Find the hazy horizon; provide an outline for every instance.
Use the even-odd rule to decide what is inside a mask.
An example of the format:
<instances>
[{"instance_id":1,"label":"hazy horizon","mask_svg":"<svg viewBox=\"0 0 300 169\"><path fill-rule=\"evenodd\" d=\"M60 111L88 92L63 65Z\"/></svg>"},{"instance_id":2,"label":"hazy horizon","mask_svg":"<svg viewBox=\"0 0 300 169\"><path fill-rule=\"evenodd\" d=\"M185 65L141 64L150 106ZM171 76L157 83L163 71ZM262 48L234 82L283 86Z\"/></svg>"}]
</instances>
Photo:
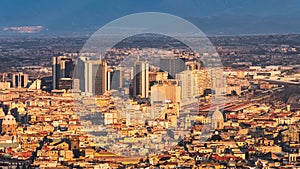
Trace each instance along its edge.
<instances>
[{"instance_id":1,"label":"hazy horizon","mask_svg":"<svg viewBox=\"0 0 300 169\"><path fill-rule=\"evenodd\" d=\"M9 0L4 0L0 2L0 28L26 26L43 26L42 34L68 34L77 33L81 34L86 33L90 34L111 21L120 17L139 12L160 12L172 14L187 19L198 27L206 34L211 35L272 34L279 34L300 33L300 23L296 21L300 20L300 1L294 0L289 1L273 0L266 0L262 1L258 0L195 0L188 1L178 0L157 0L149 1L127 0L118 0L106 1L88 0L84 1L76 0L69 0L61 1L57 0L47 1L38 1L30 0L26 1L18 0L13 1ZM0 30L1 34L7 34L7 32Z\"/></svg>"}]
</instances>

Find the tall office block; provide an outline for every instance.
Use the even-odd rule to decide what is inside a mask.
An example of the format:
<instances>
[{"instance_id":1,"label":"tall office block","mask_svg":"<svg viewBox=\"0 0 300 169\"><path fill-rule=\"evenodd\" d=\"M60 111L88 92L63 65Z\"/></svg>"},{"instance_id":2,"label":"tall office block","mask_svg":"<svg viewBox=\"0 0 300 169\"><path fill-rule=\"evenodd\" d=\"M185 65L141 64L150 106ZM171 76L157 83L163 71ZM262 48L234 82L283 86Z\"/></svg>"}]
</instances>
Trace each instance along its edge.
<instances>
[{"instance_id":1,"label":"tall office block","mask_svg":"<svg viewBox=\"0 0 300 169\"><path fill-rule=\"evenodd\" d=\"M100 95L105 93L110 88L109 86L110 76L107 68L107 64L106 61L100 60L97 65L93 65L94 70L96 70L95 74L96 74L94 82L95 93L93 94L97 95Z\"/></svg>"},{"instance_id":2,"label":"tall office block","mask_svg":"<svg viewBox=\"0 0 300 169\"><path fill-rule=\"evenodd\" d=\"M137 61L134 63L134 67L133 74L134 72L133 83L133 96L135 97L144 98L148 98L149 96L149 63L145 62Z\"/></svg>"},{"instance_id":3,"label":"tall office block","mask_svg":"<svg viewBox=\"0 0 300 169\"><path fill-rule=\"evenodd\" d=\"M28 74L18 73L13 73L12 76L12 87L17 88L23 88L27 86L28 82Z\"/></svg>"},{"instance_id":4,"label":"tall office block","mask_svg":"<svg viewBox=\"0 0 300 169\"><path fill-rule=\"evenodd\" d=\"M197 95L199 95L199 94L195 77L193 71L189 70L186 70L177 74L176 75L176 79L179 80L179 86L181 86L181 99L184 100L188 99L193 98Z\"/></svg>"},{"instance_id":5,"label":"tall office block","mask_svg":"<svg viewBox=\"0 0 300 169\"><path fill-rule=\"evenodd\" d=\"M103 60L90 60L89 58L85 57L81 57L78 62L78 70L76 70L76 75L79 80L80 87L80 91L86 94L91 95L99 95L103 94L108 90L110 89L110 85L109 80L110 82L109 73L107 67L107 62Z\"/></svg>"},{"instance_id":6,"label":"tall office block","mask_svg":"<svg viewBox=\"0 0 300 169\"><path fill-rule=\"evenodd\" d=\"M225 95L226 93L226 78L224 74L223 73L223 69L221 68L211 68L213 69L209 69L208 72L210 76L211 85L211 89L213 89L214 90L216 95Z\"/></svg>"},{"instance_id":7,"label":"tall office block","mask_svg":"<svg viewBox=\"0 0 300 169\"><path fill-rule=\"evenodd\" d=\"M196 82L197 91L199 95L203 95L205 90L207 89L211 89L211 80L209 74L206 69L201 69L197 70L194 70L192 71L195 78Z\"/></svg>"},{"instance_id":8,"label":"tall office block","mask_svg":"<svg viewBox=\"0 0 300 169\"><path fill-rule=\"evenodd\" d=\"M185 70L187 70L187 65L186 67L184 59L178 58L163 58L165 59L160 59L160 69L164 71L167 71L169 74L170 78L172 78L174 79L176 74Z\"/></svg>"},{"instance_id":9,"label":"tall office block","mask_svg":"<svg viewBox=\"0 0 300 169\"><path fill-rule=\"evenodd\" d=\"M158 84L153 85L151 88L151 105L155 104L156 103L162 103L168 100L172 101L174 103L179 103L181 102L180 93L180 86L178 86L178 81L173 79L168 79L170 80L159 81Z\"/></svg>"},{"instance_id":10,"label":"tall office block","mask_svg":"<svg viewBox=\"0 0 300 169\"><path fill-rule=\"evenodd\" d=\"M60 89L59 86L60 80L63 78L72 78L72 77L74 66L73 62L71 58L67 58L66 56L54 56L56 57L52 57L52 73L53 89Z\"/></svg>"},{"instance_id":11,"label":"tall office block","mask_svg":"<svg viewBox=\"0 0 300 169\"><path fill-rule=\"evenodd\" d=\"M111 74L111 88L114 89L119 89L123 87L123 75L122 68L118 68L114 70Z\"/></svg>"}]
</instances>

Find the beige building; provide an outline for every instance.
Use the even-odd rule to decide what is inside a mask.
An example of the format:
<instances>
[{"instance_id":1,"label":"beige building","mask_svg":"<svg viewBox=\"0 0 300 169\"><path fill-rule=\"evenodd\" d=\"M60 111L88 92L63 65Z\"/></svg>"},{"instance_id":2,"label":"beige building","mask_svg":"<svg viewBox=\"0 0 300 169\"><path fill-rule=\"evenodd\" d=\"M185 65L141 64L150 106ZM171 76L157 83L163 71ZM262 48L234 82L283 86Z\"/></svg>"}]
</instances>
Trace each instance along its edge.
<instances>
[{"instance_id":1,"label":"beige building","mask_svg":"<svg viewBox=\"0 0 300 169\"><path fill-rule=\"evenodd\" d=\"M0 89L3 89L1 90L5 89L9 89L10 87L10 82L0 82Z\"/></svg>"},{"instance_id":2,"label":"beige building","mask_svg":"<svg viewBox=\"0 0 300 169\"><path fill-rule=\"evenodd\" d=\"M166 81L161 81L157 84L152 86L151 89L151 102L152 106L154 103L160 102L164 102L168 100L174 103L180 103L181 100L180 95L180 86L178 86L178 82L175 80L168 80Z\"/></svg>"},{"instance_id":3,"label":"beige building","mask_svg":"<svg viewBox=\"0 0 300 169\"><path fill-rule=\"evenodd\" d=\"M12 76L12 87L15 88L25 88L27 86L28 82L28 74L23 74L22 72L20 73L13 73Z\"/></svg>"},{"instance_id":4,"label":"beige building","mask_svg":"<svg viewBox=\"0 0 300 169\"><path fill-rule=\"evenodd\" d=\"M183 100L187 100L193 98L195 98L195 96L199 95L198 89L195 77L193 73L194 72L190 70L186 70L181 72L177 74L176 73L176 78L179 82L179 86L181 87L181 99Z\"/></svg>"},{"instance_id":5,"label":"beige building","mask_svg":"<svg viewBox=\"0 0 300 169\"><path fill-rule=\"evenodd\" d=\"M149 72L149 82L153 82L158 81L167 80L168 78L168 72L164 71L157 71L155 72Z\"/></svg>"},{"instance_id":6,"label":"beige building","mask_svg":"<svg viewBox=\"0 0 300 169\"><path fill-rule=\"evenodd\" d=\"M197 91L200 92L197 94L201 95L203 94L205 89L211 88L210 78L208 72L204 69L200 69L202 70L193 70L193 74L196 82Z\"/></svg>"}]
</instances>

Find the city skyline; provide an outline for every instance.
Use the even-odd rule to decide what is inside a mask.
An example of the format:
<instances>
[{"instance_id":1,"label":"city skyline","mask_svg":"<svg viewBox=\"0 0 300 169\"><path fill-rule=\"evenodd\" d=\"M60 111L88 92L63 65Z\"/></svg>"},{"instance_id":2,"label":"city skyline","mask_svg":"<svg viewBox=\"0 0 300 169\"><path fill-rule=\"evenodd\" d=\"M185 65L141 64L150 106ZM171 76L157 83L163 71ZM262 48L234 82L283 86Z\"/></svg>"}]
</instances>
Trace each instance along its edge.
<instances>
[{"instance_id":1,"label":"city skyline","mask_svg":"<svg viewBox=\"0 0 300 169\"><path fill-rule=\"evenodd\" d=\"M3 0L0 5L0 168L9 169L39 168L43 169L98 168L124 168L128 169L139 168L188 168L247 169L300 168L300 28L299 1L259 0L193 0L189 1L177 0L159 0L149 1L125 0L99 1L93 0L15 1Z\"/></svg>"}]
</instances>

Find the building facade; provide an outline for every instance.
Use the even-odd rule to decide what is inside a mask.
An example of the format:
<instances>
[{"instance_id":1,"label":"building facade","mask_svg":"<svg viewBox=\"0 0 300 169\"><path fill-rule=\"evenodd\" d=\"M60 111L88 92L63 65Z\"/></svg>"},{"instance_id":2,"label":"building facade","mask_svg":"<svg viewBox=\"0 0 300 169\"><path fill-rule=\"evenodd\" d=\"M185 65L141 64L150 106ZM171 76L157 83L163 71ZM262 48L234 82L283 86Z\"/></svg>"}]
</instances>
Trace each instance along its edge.
<instances>
[{"instance_id":1,"label":"building facade","mask_svg":"<svg viewBox=\"0 0 300 169\"><path fill-rule=\"evenodd\" d=\"M28 82L28 74L18 73L13 73L12 76L12 87L15 88L25 88L27 86Z\"/></svg>"},{"instance_id":2,"label":"building facade","mask_svg":"<svg viewBox=\"0 0 300 169\"><path fill-rule=\"evenodd\" d=\"M174 79L176 74L185 70L187 70L187 66L185 65L185 61L183 59L179 58L162 58L164 59L160 59L160 69L164 71L167 71L169 74L170 78Z\"/></svg>"},{"instance_id":3,"label":"building facade","mask_svg":"<svg viewBox=\"0 0 300 169\"><path fill-rule=\"evenodd\" d=\"M103 94L108 90L110 89L110 72L108 72L107 63L106 61L102 60L93 60L89 58L85 57L81 57L78 62L78 70L75 70L76 74L76 81L80 80L79 81L79 87L81 92L86 94L89 95L99 95Z\"/></svg>"},{"instance_id":4,"label":"building facade","mask_svg":"<svg viewBox=\"0 0 300 169\"><path fill-rule=\"evenodd\" d=\"M149 63L145 62L137 61L134 63L134 67L133 74L134 74L133 81L133 96L135 97L144 98L148 98L149 96Z\"/></svg>"},{"instance_id":5,"label":"building facade","mask_svg":"<svg viewBox=\"0 0 300 169\"><path fill-rule=\"evenodd\" d=\"M71 79L73 74L74 66L74 64L71 58L67 58L66 56L54 56L56 57L52 57L52 77L53 89L60 89L60 83L59 85L61 79L64 78L64 79L69 78ZM70 88L71 90L71 85Z\"/></svg>"},{"instance_id":6,"label":"building facade","mask_svg":"<svg viewBox=\"0 0 300 169\"><path fill-rule=\"evenodd\" d=\"M194 72L190 70L186 70L177 74L176 75L176 79L179 80L179 85L181 88L181 98L182 100L186 100L191 98L195 98L195 96L199 95L198 89L195 77L193 73Z\"/></svg>"},{"instance_id":7,"label":"building facade","mask_svg":"<svg viewBox=\"0 0 300 169\"><path fill-rule=\"evenodd\" d=\"M178 85L178 81L174 80L168 80L164 81L161 81L157 84L153 85L151 88L151 103L152 105L156 103L162 103L168 100L174 103L179 103L181 102L180 91L180 86Z\"/></svg>"}]
</instances>

